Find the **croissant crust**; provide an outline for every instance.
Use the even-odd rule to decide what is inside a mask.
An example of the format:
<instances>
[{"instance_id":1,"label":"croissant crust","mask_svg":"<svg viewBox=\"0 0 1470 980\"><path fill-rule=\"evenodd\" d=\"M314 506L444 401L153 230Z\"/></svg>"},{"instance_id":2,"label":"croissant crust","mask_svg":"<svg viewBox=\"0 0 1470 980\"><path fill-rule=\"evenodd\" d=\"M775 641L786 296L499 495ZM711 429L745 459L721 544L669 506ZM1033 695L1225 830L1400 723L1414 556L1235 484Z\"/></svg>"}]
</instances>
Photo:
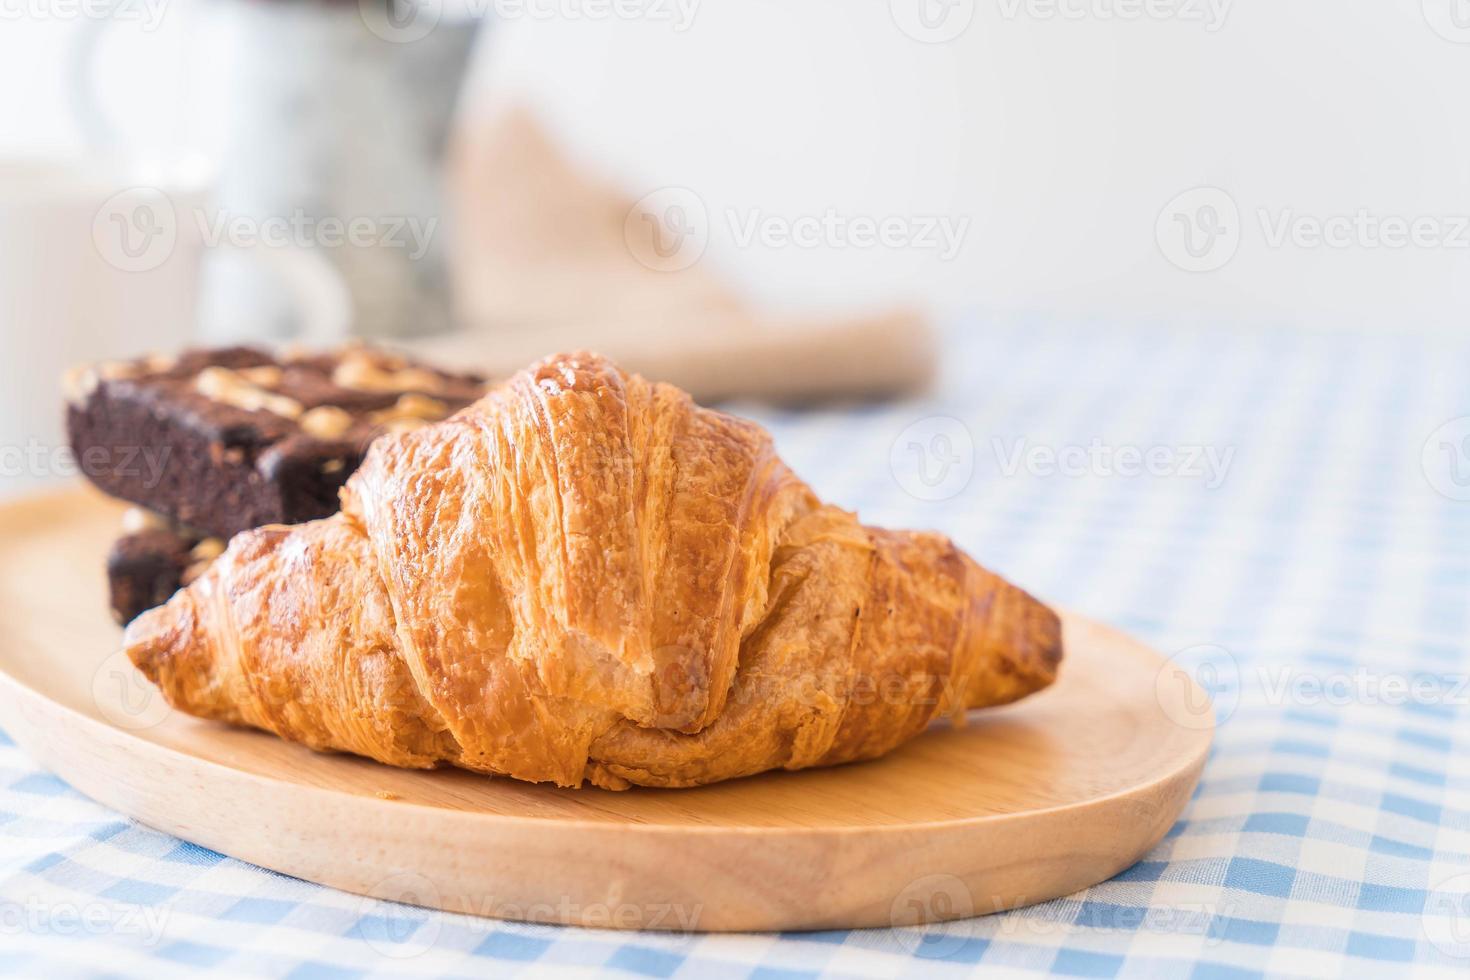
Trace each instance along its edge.
<instances>
[{"instance_id":1,"label":"croissant crust","mask_svg":"<svg viewBox=\"0 0 1470 980\"><path fill-rule=\"evenodd\" d=\"M323 521L243 532L199 580L128 627L127 654L177 709L202 717L256 727L317 749L352 752L401 767L452 766L565 785L691 787L768 770L830 765L881 756L943 716L1016 700L1052 682L1061 657L1060 623L1050 609L981 567L940 534L876 529L823 502L775 456L769 435L756 424L699 407L678 389L624 373L595 354L555 355L523 371L447 422L378 441L342 493L342 512Z\"/></svg>"}]
</instances>

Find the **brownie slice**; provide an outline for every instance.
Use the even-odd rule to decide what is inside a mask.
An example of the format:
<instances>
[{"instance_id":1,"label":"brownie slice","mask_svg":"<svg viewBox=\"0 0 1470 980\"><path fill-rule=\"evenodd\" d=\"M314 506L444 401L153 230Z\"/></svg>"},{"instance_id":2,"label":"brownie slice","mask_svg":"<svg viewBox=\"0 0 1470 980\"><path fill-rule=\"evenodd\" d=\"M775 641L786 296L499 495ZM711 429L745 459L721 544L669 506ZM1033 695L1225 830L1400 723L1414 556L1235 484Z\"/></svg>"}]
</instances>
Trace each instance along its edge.
<instances>
[{"instance_id":1,"label":"brownie slice","mask_svg":"<svg viewBox=\"0 0 1470 980\"><path fill-rule=\"evenodd\" d=\"M114 544L106 557L111 607L115 619L124 626L146 610L165 602L180 588L196 579L225 548L225 542L190 529L172 525L160 516L135 507L126 512L123 519L123 535Z\"/></svg>"},{"instance_id":2,"label":"brownie slice","mask_svg":"<svg viewBox=\"0 0 1470 980\"><path fill-rule=\"evenodd\" d=\"M236 347L96 365L75 370L67 378L69 440L80 470L104 492L147 508L172 523L226 540L240 531L272 523L297 523L330 515L338 509L337 491L361 462L371 441L384 433L405 431L438 421L476 400L485 390L481 377L431 369L384 351L356 347L328 354L274 356L260 349ZM136 567L147 553L160 563L162 542L153 539L118 560Z\"/></svg>"},{"instance_id":3,"label":"brownie slice","mask_svg":"<svg viewBox=\"0 0 1470 980\"><path fill-rule=\"evenodd\" d=\"M143 612L165 602L181 587L183 574L190 561L190 546L181 538L168 530L153 530L125 536L114 543L107 559L107 570L110 592L110 602L114 617L120 625L126 625Z\"/></svg>"}]
</instances>

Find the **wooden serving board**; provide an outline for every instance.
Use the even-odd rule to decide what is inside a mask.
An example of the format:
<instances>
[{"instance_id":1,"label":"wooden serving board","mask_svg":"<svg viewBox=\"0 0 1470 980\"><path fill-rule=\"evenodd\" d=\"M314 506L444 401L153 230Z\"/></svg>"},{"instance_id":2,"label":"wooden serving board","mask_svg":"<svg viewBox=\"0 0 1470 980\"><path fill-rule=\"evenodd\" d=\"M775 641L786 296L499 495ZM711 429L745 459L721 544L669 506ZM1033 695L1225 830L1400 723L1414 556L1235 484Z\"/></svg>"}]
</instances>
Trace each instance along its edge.
<instances>
[{"instance_id":1,"label":"wooden serving board","mask_svg":"<svg viewBox=\"0 0 1470 980\"><path fill-rule=\"evenodd\" d=\"M760 931L909 925L982 914L1050 899L1107 879L1136 862L1175 822L1195 786L1211 741L1211 722L1198 714L1203 694L1150 650L1116 631L1075 616L1066 618L1067 660L1055 687L1020 704L975 714L963 730L941 725L879 761L823 770L775 773L692 790L565 790L454 771L401 771L352 757L319 755L269 736L198 721L169 710L119 653L120 632L107 613L102 559L118 528L119 507L83 489L0 505L0 723L32 757L82 792L148 825L249 862L363 895L480 915L606 927Z\"/></svg>"}]
</instances>

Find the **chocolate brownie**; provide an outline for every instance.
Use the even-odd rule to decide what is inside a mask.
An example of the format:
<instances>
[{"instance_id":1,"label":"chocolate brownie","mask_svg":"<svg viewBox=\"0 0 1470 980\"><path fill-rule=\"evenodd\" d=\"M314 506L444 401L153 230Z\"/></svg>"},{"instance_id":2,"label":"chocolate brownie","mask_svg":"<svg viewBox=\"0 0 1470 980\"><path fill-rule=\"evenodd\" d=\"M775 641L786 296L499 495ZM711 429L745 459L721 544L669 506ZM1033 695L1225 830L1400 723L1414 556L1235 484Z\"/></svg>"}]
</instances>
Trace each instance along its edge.
<instances>
[{"instance_id":1,"label":"chocolate brownie","mask_svg":"<svg viewBox=\"0 0 1470 980\"><path fill-rule=\"evenodd\" d=\"M133 507L124 517L124 535L115 542L106 559L112 612L117 621L124 626L146 610L166 602L179 588L190 583L223 551L224 542L168 523L157 516Z\"/></svg>"},{"instance_id":2,"label":"chocolate brownie","mask_svg":"<svg viewBox=\"0 0 1470 980\"><path fill-rule=\"evenodd\" d=\"M74 370L67 378L69 440L80 470L105 493L146 507L170 521L225 540L244 529L275 523L299 523L336 512L338 489L360 464L371 441L386 432L406 431L442 419L475 400L485 391L482 378L430 369L384 351L356 347L327 354L274 356L258 348L236 347L102 364Z\"/></svg>"}]
</instances>

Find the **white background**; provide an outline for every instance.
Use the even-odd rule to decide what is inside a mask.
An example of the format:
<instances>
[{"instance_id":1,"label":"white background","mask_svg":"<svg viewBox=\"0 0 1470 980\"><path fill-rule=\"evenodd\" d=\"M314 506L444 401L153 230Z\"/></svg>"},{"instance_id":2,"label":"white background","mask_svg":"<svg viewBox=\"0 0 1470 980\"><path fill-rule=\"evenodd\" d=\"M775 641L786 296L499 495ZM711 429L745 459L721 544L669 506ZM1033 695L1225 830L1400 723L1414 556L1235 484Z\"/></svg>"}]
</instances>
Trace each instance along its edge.
<instances>
[{"instance_id":1,"label":"white background","mask_svg":"<svg viewBox=\"0 0 1470 980\"><path fill-rule=\"evenodd\" d=\"M1470 248L1270 247L1258 212L1325 218L1367 210L1378 216L1435 217L1450 234L1457 215L1470 215L1470 44L1447 40L1430 25L1457 3L1470 26L1468 0L1237 0L1213 26L1208 5L1154 0L1165 16L1122 17L1117 0L951 1L966 29L949 43L923 44L903 33L887 0L703 0L684 32L668 20L520 15L497 23L474 86L477 95L530 98L578 154L619 178L634 197L668 184L695 189L715 221L711 257L761 297L801 305L914 295L947 310L984 309L1341 327L1460 330L1470 312ZM109 104L139 143L198 141L229 107L209 104L209 58L185 68L195 11L174 0L157 32L118 23L95 63ZM0 0L0 149L53 152L77 144L67 112L62 64L76 21L57 16L13 16L16 9L47 6L46 0ZM741 247L720 230L728 210L789 220L831 211L844 217L943 216L970 221L960 254L949 262L926 248ZM1239 206L1239 254L1216 272L1188 273L1168 262L1154 232L1162 208L1180 192L1202 185L1222 187Z\"/></svg>"}]
</instances>

